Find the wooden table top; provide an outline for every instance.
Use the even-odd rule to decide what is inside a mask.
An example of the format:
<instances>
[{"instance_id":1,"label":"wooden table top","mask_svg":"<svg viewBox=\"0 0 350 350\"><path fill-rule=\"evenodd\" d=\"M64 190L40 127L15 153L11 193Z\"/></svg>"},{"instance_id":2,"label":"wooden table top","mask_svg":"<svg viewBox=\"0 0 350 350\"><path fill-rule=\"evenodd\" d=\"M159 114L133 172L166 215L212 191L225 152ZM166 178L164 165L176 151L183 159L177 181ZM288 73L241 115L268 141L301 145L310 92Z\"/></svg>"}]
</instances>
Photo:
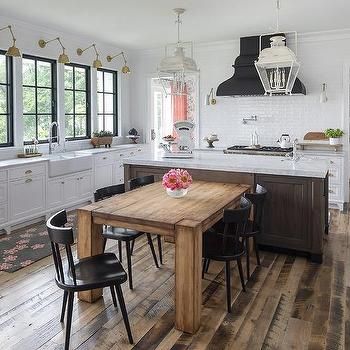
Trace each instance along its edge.
<instances>
[{"instance_id":1,"label":"wooden table top","mask_svg":"<svg viewBox=\"0 0 350 350\"><path fill-rule=\"evenodd\" d=\"M171 198L159 182L136 189L87 206L79 210L84 210L91 211L93 218L100 222L117 221L150 226L161 227L169 232L175 230L175 225L183 220L190 221L202 224L215 215L222 212L223 208L232 206L243 194L251 189L251 185L221 183L201 181L194 181L185 197L179 198Z\"/></svg>"}]
</instances>

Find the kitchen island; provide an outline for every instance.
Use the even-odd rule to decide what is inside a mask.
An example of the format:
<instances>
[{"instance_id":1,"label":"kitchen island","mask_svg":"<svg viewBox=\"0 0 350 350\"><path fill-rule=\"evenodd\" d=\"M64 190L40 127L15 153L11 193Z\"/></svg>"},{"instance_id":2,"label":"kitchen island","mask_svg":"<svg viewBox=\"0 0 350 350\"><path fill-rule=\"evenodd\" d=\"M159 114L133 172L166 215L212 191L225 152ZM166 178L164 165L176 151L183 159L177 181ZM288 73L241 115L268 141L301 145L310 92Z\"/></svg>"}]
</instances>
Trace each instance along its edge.
<instances>
[{"instance_id":1,"label":"kitchen island","mask_svg":"<svg viewBox=\"0 0 350 350\"><path fill-rule=\"evenodd\" d=\"M163 174L171 168L185 168L190 172L194 180L198 180L255 185L259 184L265 187L268 192L264 213L264 226L259 239L259 245L272 249L293 251L308 255L313 262L322 262L323 252L323 235L328 232L328 164L322 161L309 159L301 159L295 162L285 157L270 156L227 154L203 152L195 152L194 157L189 159L169 158L162 158L162 153L149 153L124 160L124 173L125 185L130 178L148 175L154 175L157 180L161 180Z\"/></svg>"}]
</instances>

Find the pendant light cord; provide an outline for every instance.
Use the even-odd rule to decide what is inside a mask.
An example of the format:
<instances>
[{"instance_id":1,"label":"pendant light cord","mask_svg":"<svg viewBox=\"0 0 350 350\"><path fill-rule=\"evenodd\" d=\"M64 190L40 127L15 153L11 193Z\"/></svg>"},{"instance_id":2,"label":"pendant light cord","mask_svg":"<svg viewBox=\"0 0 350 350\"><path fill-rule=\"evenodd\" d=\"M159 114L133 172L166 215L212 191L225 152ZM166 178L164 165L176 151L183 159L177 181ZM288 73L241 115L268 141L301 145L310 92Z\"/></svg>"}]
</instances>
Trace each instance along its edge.
<instances>
[{"instance_id":1,"label":"pendant light cord","mask_svg":"<svg viewBox=\"0 0 350 350\"><path fill-rule=\"evenodd\" d=\"M181 22L180 17L180 13L177 13L177 21L176 19L177 27L177 38L178 36L177 44L181 43L180 42L180 26Z\"/></svg>"},{"instance_id":2,"label":"pendant light cord","mask_svg":"<svg viewBox=\"0 0 350 350\"><path fill-rule=\"evenodd\" d=\"M276 0L276 33L280 32L279 31L279 16L280 4L280 0Z\"/></svg>"}]
</instances>

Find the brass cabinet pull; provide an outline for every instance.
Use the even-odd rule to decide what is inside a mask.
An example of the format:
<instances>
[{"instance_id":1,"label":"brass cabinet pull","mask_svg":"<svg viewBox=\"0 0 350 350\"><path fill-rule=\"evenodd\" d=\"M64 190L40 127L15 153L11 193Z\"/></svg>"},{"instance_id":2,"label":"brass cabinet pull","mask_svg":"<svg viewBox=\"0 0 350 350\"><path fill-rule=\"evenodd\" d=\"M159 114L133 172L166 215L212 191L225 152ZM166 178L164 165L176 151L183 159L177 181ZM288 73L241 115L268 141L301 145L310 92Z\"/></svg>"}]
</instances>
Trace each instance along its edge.
<instances>
[{"instance_id":1,"label":"brass cabinet pull","mask_svg":"<svg viewBox=\"0 0 350 350\"><path fill-rule=\"evenodd\" d=\"M330 160L330 164L334 164L334 161Z\"/></svg>"},{"instance_id":2,"label":"brass cabinet pull","mask_svg":"<svg viewBox=\"0 0 350 350\"><path fill-rule=\"evenodd\" d=\"M26 178L25 183L29 183L33 181L32 180L31 178L28 179L27 180Z\"/></svg>"},{"instance_id":3,"label":"brass cabinet pull","mask_svg":"<svg viewBox=\"0 0 350 350\"><path fill-rule=\"evenodd\" d=\"M61 184L64 184L66 182L62 181Z\"/></svg>"},{"instance_id":4,"label":"brass cabinet pull","mask_svg":"<svg viewBox=\"0 0 350 350\"><path fill-rule=\"evenodd\" d=\"M107 158L108 157L103 157L103 160L106 160Z\"/></svg>"},{"instance_id":5,"label":"brass cabinet pull","mask_svg":"<svg viewBox=\"0 0 350 350\"><path fill-rule=\"evenodd\" d=\"M332 177L336 176L333 174L334 173L329 172L329 176Z\"/></svg>"},{"instance_id":6,"label":"brass cabinet pull","mask_svg":"<svg viewBox=\"0 0 350 350\"><path fill-rule=\"evenodd\" d=\"M120 154L120 157L124 156L124 154Z\"/></svg>"},{"instance_id":7,"label":"brass cabinet pull","mask_svg":"<svg viewBox=\"0 0 350 350\"><path fill-rule=\"evenodd\" d=\"M134 155L134 152L131 152L130 155Z\"/></svg>"},{"instance_id":8,"label":"brass cabinet pull","mask_svg":"<svg viewBox=\"0 0 350 350\"><path fill-rule=\"evenodd\" d=\"M330 189L329 192L330 193L334 193L334 191Z\"/></svg>"},{"instance_id":9,"label":"brass cabinet pull","mask_svg":"<svg viewBox=\"0 0 350 350\"><path fill-rule=\"evenodd\" d=\"M25 174L31 174L32 172L32 170L27 170L26 169Z\"/></svg>"}]
</instances>

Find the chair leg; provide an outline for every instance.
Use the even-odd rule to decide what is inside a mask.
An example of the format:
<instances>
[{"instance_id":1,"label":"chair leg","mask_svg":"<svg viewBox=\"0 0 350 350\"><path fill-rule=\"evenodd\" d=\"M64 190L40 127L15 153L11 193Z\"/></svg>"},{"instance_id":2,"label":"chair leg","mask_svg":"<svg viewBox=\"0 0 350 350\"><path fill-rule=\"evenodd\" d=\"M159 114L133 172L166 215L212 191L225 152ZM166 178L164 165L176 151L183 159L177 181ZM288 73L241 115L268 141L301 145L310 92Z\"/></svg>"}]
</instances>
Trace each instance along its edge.
<instances>
[{"instance_id":1,"label":"chair leg","mask_svg":"<svg viewBox=\"0 0 350 350\"><path fill-rule=\"evenodd\" d=\"M132 239L131 248L131 255L133 255L133 253L135 242L135 238L133 241Z\"/></svg>"},{"instance_id":2,"label":"chair leg","mask_svg":"<svg viewBox=\"0 0 350 350\"><path fill-rule=\"evenodd\" d=\"M130 241L126 241L126 253L127 257L128 273L129 283L129 287L132 291L133 287L132 272L131 255Z\"/></svg>"},{"instance_id":3,"label":"chair leg","mask_svg":"<svg viewBox=\"0 0 350 350\"><path fill-rule=\"evenodd\" d=\"M261 265L259 253L259 249L256 238L254 235L253 239L254 247L257 261L257 265Z\"/></svg>"},{"instance_id":4,"label":"chair leg","mask_svg":"<svg viewBox=\"0 0 350 350\"><path fill-rule=\"evenodd\" d=\"M119 261L122 262L122 242L120 241L118 241L118 245L119 257Z\"/></svg>"},{"instance_id":5,"label":"chair leg","mask_svg":"<svg viewBox=\"0 0 350 350\"><path fill-rule=\"evenodd\" d=\"M227 309L230 314L231 312L231 284L230 279L231 281L230 261L226 261L225 272L226 270L226 285L227 303Z\"/></svg>"},{"instance_id":6,"label":"chair leg","mask_svg":"<svg viewBox=\"0 0 350 350\"><path fill-rule=\"evenodd\" d=\"M122 290L120 285L117 285L115 286L119 303L123 318L126 330L127 330L128 337L130 344L133 344L133 339L129 322L128 315L126 309L123 295Z\"/></svg>"},{"instance_id":7,"label":"chair leg","mask_svg":"<svg viewBox=\"0 0 350 350\"><path fill-rule=\"evenodd\" d=\"M105 252L105 251L107 240L108 239L104 238L103 247L103 252Z\"/></svg>"},{"instance_id":8,"label":"chair leg","mask_svg":"<svg viewBox=\"0 0 350 350\"><path fill-rule=\"evenodd\" d=\"M150 234L148 233L146 233L147 239L148 239L148 243L150 247L151 251L156 267L159 268L159 266L158 261L156 256L154 247L152 239Z\"/></svg>"},{"instance_id":9,"label":"chair leg","mask_svg":"<svg viewBox=\"0 0 350 350\"><path fill-rule=\"evenodd\" d=\"M72 318L73 306L74 296L74 292L69 292L68 295L68 301L67 320L66 328L65 345L65 350L69 350L70 337L71 329Z\"/></svg>"},{"instance_id":10,"label":"chair leg","mask_svg":"<svg viewBox=\"0 0 350 350\"><path fill-rule=\"evenodd\" d=\"M204 278L205 270L207 259L208 258L203 258L202 265L202 280Z\"/></svg>"},{"instance_id":11,"label":"chair leg","mask_svg":"<svg viewBox=\"0 0 350 350\"><path fill-rule=\"evenodd\" d=\"M157 240L158 246L159 258L161 266L163 264L162 253L162 243L161 236L159 235L157 235Z\"/></svg>"},{"instance_id":12,"label":"chair leg","mask_svg":"<svg viewBox=\"0 0 350 350\"><path fill-rule=\"evenodd\" d=\"M246 291L245 283L244 278L242 265L240 257L237 261L238 268L241 282L242 288L245 293Z\"/></svg>"},{"instance_id":13,"label":"chair leg","mask_svg":"<svg viewBox=\"0 0 350 350\"><path fill-rule=\"evenodd\" d=\"M245 240L246 254L246 264L247 276L247 280L249 280L250 276L250 260L249 243L249 239L248 236Z\"/></svg>"},{"instance_id":14,"label":"chair leg","mask_svg":"<svg viewBox=\"0 0 350 350\"><path fill-rule=\"evenodd\" d=\"M117 308L117 303L114 287L112 286L110 286L110 289L111 293L114 306Z\"/></svg>"},{"instance_id":15,"label":"chair leg","mask_svg":"<svg viewBox=\"0 0 350 350\"><path fill-rule=\"evenodd\" d=\"M68 292L66 291L64 291L63 300L61 315L60 321L61 323L64 322L65 311L66 309L67 302L68 296Z\"/></svg>"},{"instance_id":16,"label":"chair leg","mask_svg":"<svg viewBox=\"0 0 350 350\"><path fill-rule=\"evenodd\" d=\"M206 260L205 272L208 273L208 271L211 260L209 258L207 259Z\"/></svg>"}]
</instances>

